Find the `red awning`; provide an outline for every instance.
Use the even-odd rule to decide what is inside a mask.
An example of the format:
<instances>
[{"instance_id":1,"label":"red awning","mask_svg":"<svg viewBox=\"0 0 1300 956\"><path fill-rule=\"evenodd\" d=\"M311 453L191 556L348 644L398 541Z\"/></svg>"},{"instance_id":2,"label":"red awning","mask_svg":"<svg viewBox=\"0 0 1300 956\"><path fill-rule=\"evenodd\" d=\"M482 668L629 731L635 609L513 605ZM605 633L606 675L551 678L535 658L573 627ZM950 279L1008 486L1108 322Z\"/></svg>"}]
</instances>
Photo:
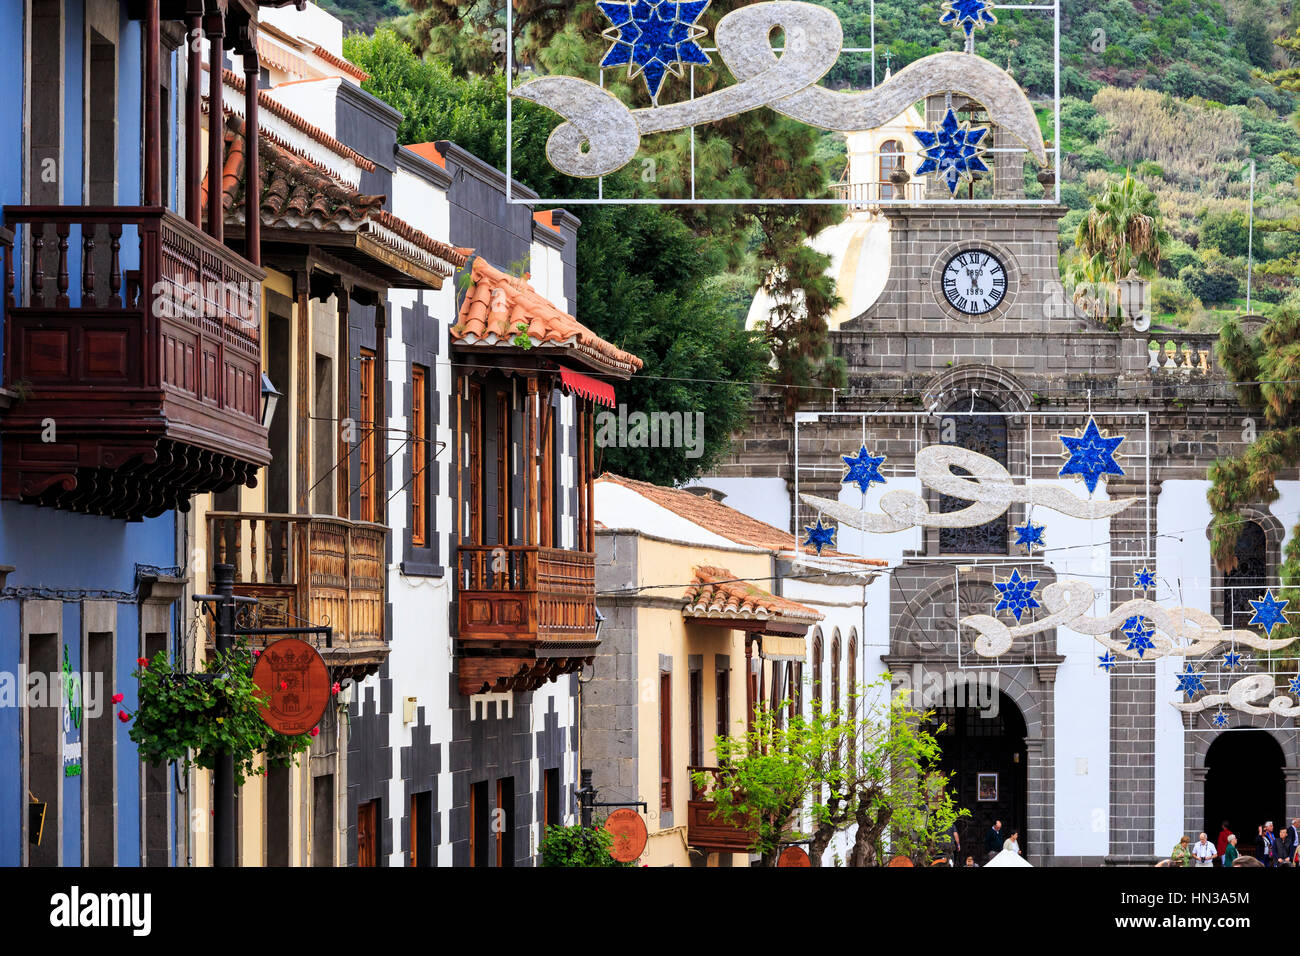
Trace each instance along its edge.
<instances>
[{"instance_id":1,"label":"red awning","mask_svg":"<svg viewBox=\"0 0 1300 956\"><path fill-rule=\"evenodd\" d=\"M615 407L615 396L613 384L599 380L587 375L563 367L560 369L563 388L611 408Z\"/></svg>"}]
</instances>

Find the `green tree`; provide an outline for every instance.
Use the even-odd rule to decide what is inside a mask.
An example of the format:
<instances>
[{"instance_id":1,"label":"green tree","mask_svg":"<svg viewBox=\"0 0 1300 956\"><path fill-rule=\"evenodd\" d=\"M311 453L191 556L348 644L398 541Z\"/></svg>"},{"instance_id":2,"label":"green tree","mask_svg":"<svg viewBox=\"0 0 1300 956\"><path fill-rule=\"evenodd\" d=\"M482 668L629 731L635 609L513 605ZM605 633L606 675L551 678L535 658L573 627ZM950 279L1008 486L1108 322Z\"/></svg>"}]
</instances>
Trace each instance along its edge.
<instances>
[{"instance_id":1,"label":"green tree","mask_svg":"<svg viewBox=\"0 0 1300 956\"><path fill-rule=\"evenodd\" d=\"M542 867L628 867L633 864L615 860L610 854L613 839L609 832L602 827L564 826L553 825L547 827L539 848Z\"/></svg>"}]
</instances>

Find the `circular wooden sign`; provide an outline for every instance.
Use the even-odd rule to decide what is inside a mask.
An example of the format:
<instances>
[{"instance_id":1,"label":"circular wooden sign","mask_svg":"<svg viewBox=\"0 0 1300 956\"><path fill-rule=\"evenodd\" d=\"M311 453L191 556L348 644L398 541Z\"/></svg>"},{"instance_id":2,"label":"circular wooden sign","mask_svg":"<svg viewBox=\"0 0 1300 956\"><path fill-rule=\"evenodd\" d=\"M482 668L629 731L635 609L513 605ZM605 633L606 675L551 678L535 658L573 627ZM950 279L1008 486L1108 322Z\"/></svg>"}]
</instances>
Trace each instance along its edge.
<instances>
[{"instance_id":1,"label":"circular wooden sign","mask_svg":"<svg viewBox=\"0 0 1300 956\"><path fill-rule=\"evenodd\" d=\"M259 657L253 671L253 681L262 695L269 695L269 701L260 708L264 720L273 730L288 735L307 734L320 720L331 697L331 686L328 671L320 655L314 647L297 638L283 638L266 647Z\"/></svg>"},{"instance_id":2,"label":"circular wooden sign","mask_svg":"<svg viewBox=\"0 0 1300 956\"><path fill-rule=\"evenodd\" d=\"M604 828L613 836L613 843L610 849L611 858L619 862L631 862L641 856L647 843L648 835L646 824L638 813L629 808L620 808L613 811L604 822Z\"/></svg>"},{"instance_id":3,"label":"circular wooden sign","mask_svg":"<svg viewBox=\"0 0 1300 956\"><path fill-rule=\"evenodd\" d=\"M808 853L800 846L789 846L779 855L777 867L811 868L811 862Z\"/></svg>"}]
</instances>

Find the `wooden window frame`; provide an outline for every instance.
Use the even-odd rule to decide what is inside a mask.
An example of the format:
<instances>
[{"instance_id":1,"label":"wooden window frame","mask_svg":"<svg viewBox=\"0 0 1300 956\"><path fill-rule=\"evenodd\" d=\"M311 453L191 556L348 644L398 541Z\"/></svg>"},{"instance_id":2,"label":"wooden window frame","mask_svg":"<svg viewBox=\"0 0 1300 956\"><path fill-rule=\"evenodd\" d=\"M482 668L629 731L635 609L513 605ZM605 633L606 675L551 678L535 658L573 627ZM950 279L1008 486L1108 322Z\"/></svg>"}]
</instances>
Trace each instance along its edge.
<instances>
[{"instance_id":1,"label":"wooden window frame","mask_svg":"<svg viewBox=\"0 0 1300 956\"><path fill-rule=\"evenodd\" d=\"M672 790L673 778L672 755L672 671L661 671L659 677L660 757L660 812L673 812Z\"/></svg>"},{"instance_id":2,"label":"wooden window frame","mask_svg":"<svg viewBox=\"0 0 1300 956\"><path fill-rule=\"evenodd\" d=\"M358 485L359 521L374 522L376 513L375 489L376 485L375 448L376 409L375 380L376 351L363 347L359 350L359 414L362 431L359 452L359 481Z\"/></svg>"},{"instance_id":3,"label":"wooden window frame","mask_svg":"<svg viewBox=\"0 0 1300 956\"><path fill-rule=\"evenodd\" d=\"M428 505L428 485L426 468L429 446L427 431L427 368L413 363L411 377L412 400L411 437L411 542L413 546L423 547L427 545Z\"/></svg>"},{"instance_id":4,"label":"wooden window frame","mask_svg":"<svg viewBox=\"0 0 1300 956\"><path fill-rule=\"evenodd\" d=\"M468 404L469 468L469 543L476 545L483 545L483 526L482 517L484 494L482 424L483 398L481 386L476 382L470 382Z\"/></svg>"},{"instance_id":5,"label":"wooden window frame","mask_svg":"<svg viewBox=\"0 0 1300 956\"><path fill-rule=\"evenodd\" d=\"M690 669L688 676L689 700L689 765L700 767L703 763L703 674L701 668Z\"/></svg>"},{"instance_id":6,"label":"wooden window frame","mask_svg":"<svg viewBox=\"0 0 1300 956\"><path fill-rule=\"evenodd\" d=\"M720 669L716 673L715 700L717 729L717 736L730 736L730 670Z\"/></svg>"},{"instance_id":7,"label":"wooden window frame","mask_svg":"<svg viewBox=\"0 0 1300 956\"><path fill-rule=\"evenodd\" d=\"M497 447L497 474L498 478L497 497L497 543L502 546L510 545L509 526L510 450L510 433L509 420L512 410L509 391L497 390L497 420L496 425Z\"/></svg>"}]
</instances>

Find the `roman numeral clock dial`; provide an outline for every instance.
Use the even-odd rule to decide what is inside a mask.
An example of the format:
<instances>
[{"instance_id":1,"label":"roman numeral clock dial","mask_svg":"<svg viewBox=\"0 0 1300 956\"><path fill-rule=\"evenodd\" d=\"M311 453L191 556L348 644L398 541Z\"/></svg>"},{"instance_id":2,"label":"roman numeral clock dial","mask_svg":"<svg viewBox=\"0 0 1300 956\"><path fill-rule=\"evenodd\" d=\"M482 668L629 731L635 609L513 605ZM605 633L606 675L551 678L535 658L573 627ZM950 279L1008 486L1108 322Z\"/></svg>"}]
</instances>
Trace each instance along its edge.
<instances>
[{"instance_id":1,"label":"roman numeral clock dial","mask_svg":"<svg viewBox=\"0 0 1300 956\"><path fill-rule=\"evenodd\" d=\"M969 250L957 254L950 259L944 268L942 282L945 299L954 308L966 315L982 315L992 311L1002 302L1007 290L1007 273L1002 263L991 253L981 250Z\"/></svg>"}]
</instances>

